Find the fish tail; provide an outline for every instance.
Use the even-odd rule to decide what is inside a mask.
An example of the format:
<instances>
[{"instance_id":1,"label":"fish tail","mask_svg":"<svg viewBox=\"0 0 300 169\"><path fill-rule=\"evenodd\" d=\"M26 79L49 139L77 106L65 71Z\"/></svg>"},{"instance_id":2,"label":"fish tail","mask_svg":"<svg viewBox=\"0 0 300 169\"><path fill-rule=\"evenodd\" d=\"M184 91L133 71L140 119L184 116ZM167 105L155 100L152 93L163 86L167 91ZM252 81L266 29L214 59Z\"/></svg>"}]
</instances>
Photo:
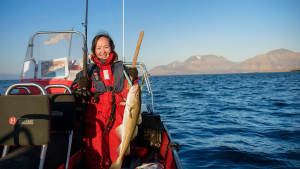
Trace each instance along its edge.
<instances>
[{"instance_id":1,"label":"fish tail","mask_svg":"<svg viewBox=\"0 0 300 169\"><path fill-rule=\"evenodd\" d=\"M111 166L110 165L110 169L121 169L122 165L122 160L119 158L117 158L117 160L113 162Z\"/></svg>"},{"instance_id":2,"label":"fish tail","mask_svg":"<svg viewBox=\"0 0 300 169\"><path fill-rule=\"evenodd\" d=\"M128 148L125 154L128 155L130 154L130 146L128 146Z\"/></svg>"}]
</instances>

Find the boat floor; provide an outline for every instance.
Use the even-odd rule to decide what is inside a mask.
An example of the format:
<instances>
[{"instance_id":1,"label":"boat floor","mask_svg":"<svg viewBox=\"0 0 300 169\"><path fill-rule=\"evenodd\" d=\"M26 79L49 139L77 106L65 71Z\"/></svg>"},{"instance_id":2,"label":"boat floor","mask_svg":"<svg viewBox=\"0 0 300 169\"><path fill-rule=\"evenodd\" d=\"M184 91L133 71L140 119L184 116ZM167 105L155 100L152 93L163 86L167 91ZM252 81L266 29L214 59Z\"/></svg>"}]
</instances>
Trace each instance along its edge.
<instances>
[{"instance_id":1,"label":"boat floor","mask_svg":"<svg viewBox=\"0 0 300 169\"><path fill-rule=\"evenodd\" d=\"M157 152L152 152L149 154L145 155L145 157L134 156L130 155L125 157L122 167L122 169L130 169L135 168L142 165L143 164L155 163L159 163L159 152L155 151ZM75 165L73 169L85 169L85 164L83 159L81 159L81 161Z\"/></svg>"},{"instance_id":2,"label":"boat floor","mask_svg":"<svg viewBox=\"0 0 300 169\"><path fill-rule=\"evenodd\" d=\"M0 159L0 168L3 169L29 169L38 168L40 156L41 148L40 146L26 146L24 147L10 147L10 151L5 157L1 158ZM66 158L65 159L67 152L67 144L68 136L65 134L54 134L50 136L51 141L48 146L45 163L44 168L45 169L57 169L61 164L65 162ZM73 139L73 142L71 154L72 154L76 153L74 152L80 149L80 143L78 139Z\"/></svg>"},{"instance_id":3,"label":"boat floor","mask_svg":"<svg viewBox=\"0 0 300 169\"><path fill-rule=\"evenodd\" d=\"M10 152L4 158L0 158L0 169L29 169L38 168L41 149L41 147L33 146L28 146L24 147L10 147ZM51 140L48 146L46 158L44 168L47 169L57 169L60 165L64 163L66 159L65 160L67 149L67 134L51 134ZM150 147L132 146L131 155L125 157L122 167L123 169L131 168L135 168L145 163L159 163L161 159L159 149ZM72 149L71 154L74 154L79 151L82 143L81 144L78 134L73 140ZM74 164L74 169L82 169L86 168L84 161L82 158Z\"/></svg>"}]
</instances>

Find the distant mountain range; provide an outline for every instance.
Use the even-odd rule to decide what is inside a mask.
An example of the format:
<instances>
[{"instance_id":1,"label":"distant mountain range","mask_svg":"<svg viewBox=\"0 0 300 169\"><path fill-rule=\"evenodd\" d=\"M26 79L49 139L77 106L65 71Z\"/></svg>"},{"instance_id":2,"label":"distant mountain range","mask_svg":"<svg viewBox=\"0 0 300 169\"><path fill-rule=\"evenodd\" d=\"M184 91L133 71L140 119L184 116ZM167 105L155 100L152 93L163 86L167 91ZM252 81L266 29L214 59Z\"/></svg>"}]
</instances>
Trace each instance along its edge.
<instances>
[{"instance_id":1,"label":"distant mountain range","mask_svg":"<svg viewBox=\"0 0 300 169\"><path fill-rule=\"evenodd\" d=\"M253 57L242 62L232 62L221 56L211 55L196 56L192 56L182 62L176 61L166 65L157 66L150 70L150 75L176 75L199 74L214 74L237 73L242 73L265 72L282 72L294 70L300 70L300 52L294 52L290 50L284 49L277 49L264 54L261 54ZM10 74L0 74L0 80L18 80L20 77L20 75Z\"/></svg>"},{"instance_id":2,"label":"distant mountain range","mask_svg":"<svg viewBox=\"0 0 300 169\"><path fill-rule=\"evenodd\" d=\"M176 61L169 64L165 65L158 66L150 70L150 75L175 75L198 74L214 74L237 73L242 73L265 72L282 72L300 69L300 52L294 52L290 50L284 49L279 49L268 52L268 53L255 56L242 62L232 62L221 56L211 55L196 56L192 56L183 62Z\"/></svg>"}]
</instances>

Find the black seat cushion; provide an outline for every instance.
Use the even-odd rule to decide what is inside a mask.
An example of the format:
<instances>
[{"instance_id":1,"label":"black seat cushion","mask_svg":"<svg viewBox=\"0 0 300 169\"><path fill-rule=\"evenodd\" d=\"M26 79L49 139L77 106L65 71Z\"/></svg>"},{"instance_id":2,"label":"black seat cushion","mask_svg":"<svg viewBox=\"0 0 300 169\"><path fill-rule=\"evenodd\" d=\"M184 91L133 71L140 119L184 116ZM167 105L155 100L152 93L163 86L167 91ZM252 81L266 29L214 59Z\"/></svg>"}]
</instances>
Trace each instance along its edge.
<instances>
[{"instance_id":1,"label":"black seat cushion","mask_svg":"<svg viewBox=\"0 0 300 169\"><path fill-rule=\"evenodd\" d=\"M76 115L75 110L76 105L74 96L69 94L52 94L54 95L49 95L50 101L50 107L51 113L50 111L51 119L51 130L54 131L68 131L73 129L75 124Z\"/></svg>"},{"instance_id":2,"label":"black seat cushion","mask_svg":"<svg viewBox=\"0 0 300 169\"><path fill-rule=\"evenodd\" d=\"M48 96L38 95L10 95L6 96L0 96L0 145L40 145L47 144L49 140L50 134L50 121L49 115L50 111L49 102Z\"/></svg>"}]
</instances>

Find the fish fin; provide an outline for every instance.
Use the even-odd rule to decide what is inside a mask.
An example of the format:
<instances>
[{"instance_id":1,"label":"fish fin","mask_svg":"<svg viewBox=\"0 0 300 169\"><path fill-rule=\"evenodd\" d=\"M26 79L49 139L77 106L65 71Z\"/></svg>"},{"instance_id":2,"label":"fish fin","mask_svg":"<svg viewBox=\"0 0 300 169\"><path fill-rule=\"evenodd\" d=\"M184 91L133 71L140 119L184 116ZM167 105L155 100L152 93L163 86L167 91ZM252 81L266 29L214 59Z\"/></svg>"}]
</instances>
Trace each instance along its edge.
<instances>
[{"instance_id":1,"label":"fish fin","mask_svg":"<svg viewBox=\"0 0 300 169\"><path fill-rule=\"evenodd\" d=\"M120 144L116 151L120 156L121 145L122 144Z\"/></svg>"},{"instance_id":2,"label":"fish fin","mask_svg":"<svg viewBox=\"0 0 300 169\"><path fill-rule=\"evenodd\" d=\"M122 129L123 125L122 124L120 125L115 129L117 134L118 135L121 140L122 138L124 133L122 133Z\"/></svg>"},{"instance_id":3,"label":"fish fin","mask_svg":"<svg viewBox=\"0 0 300 169\"><path fill-rule=\"evenodd\" d=\"M112 163L109 169L121 169L122 165L122 161L123 162L120 158L116 158L118 159Z\"/></svg>"},{"instance_id":4,"label":"fish fin","mask_svg":"<svg viewBox=\"0 0 300 169\"><path fill-rule=\"evenodd\" d=\"M127 150L125 154L125 155L129 155L130 153L130 145L129 145Z\"/></svg>"},{"instance_id":5,"label":"fish fin","mask_svg":"<svg viewBox=\"0 0 300 169\"><path fill-rule=\"evenodd\" d=\"M132 140L137 136L138 132L138 127L136 126L131 139Z\"/></svg>"},{"instance_id":6,"label":"fish fin","mask_svg":"<svg viewBox=\"0 0 300 169\"><path fill-rule=\"evenodd\" d=\"M142 122L142 116L140 112L139 114L137 122L137 125L140 125Z\"/></svg>"},{"instance_id":7,"label":"fish fin","mask_svg":"<svg viewBox=\"0 0 300 169\"><path fill-rule=\"evenodd\" d=\"M118 135L121 140L121 143L116 151L119 155L120 153L122 142L123 135L124 133L122 131L123 124L122 126L122 124L120 125L115 129L116 131L117 137Z\"/></svg>"},{"instance_id":8,"label":"fish fin","mask_svg":"<svg viewBox=\"0 0 300 169\"><path fill-rule=\"evenodd\" d=\"M129 116L132 120L132 113L129 109Z\"/></svg>"}]
</instances>

